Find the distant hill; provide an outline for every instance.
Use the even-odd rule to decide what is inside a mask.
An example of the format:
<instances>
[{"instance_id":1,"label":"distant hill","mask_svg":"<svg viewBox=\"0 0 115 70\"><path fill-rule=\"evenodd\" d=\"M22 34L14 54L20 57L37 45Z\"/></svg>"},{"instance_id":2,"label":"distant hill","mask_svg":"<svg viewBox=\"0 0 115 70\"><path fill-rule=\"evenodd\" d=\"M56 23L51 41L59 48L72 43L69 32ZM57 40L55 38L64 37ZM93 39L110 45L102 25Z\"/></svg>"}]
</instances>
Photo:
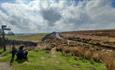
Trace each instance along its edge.
<instances>
[{"instance_id":1,"label":"distant hill","mask_svg":"<svg viewBox=\"0 0 115 70\"><path fill-rule=\"evenodd\" d=\"M75 34L73 35L78 34L91 35L102 36L104 36L115 37L115 29L107 29L103 30L87 30L75 31L62 32L60 33L63 34L72 34L70 35Z\"/></svg>"}]
</instances>

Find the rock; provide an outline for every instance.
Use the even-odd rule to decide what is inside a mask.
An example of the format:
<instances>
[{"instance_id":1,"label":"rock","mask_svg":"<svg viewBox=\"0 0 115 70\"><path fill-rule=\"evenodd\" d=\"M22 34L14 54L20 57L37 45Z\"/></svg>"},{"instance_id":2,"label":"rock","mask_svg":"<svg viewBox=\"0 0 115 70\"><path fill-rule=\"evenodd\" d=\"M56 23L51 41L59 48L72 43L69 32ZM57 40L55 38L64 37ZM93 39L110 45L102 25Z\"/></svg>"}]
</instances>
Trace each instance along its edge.
<instances>
[{"instance_id":1,"label":"rock","mask_svg":"<svg viewBox=\"0 0 115 70\"><path fill-rule=\"evenodd\" d=\"M42 41L45 41L53 39L63 39L61 35L57 32L53 32L49 34L47 34L44 38L43 36Z\"/></svg>"}]
</instances>

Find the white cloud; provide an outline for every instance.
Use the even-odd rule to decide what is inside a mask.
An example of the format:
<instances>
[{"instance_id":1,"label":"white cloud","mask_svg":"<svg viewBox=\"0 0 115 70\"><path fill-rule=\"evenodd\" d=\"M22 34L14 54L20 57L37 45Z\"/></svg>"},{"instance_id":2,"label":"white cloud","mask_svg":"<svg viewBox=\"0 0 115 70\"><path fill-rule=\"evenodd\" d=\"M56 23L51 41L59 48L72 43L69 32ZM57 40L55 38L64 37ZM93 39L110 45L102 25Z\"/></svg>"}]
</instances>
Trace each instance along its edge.
<instances>
[{"instance_id":1,"label":"white cloud","mask_svg":"<svg viewBox=\"0 0 115 70\"><path fill-rule=\"evenodd\" d=\"M5 24L6 24L10 27L12 27L12 30L15 32L43 32L60 31L70 31L75 30L92 29L102 29L107 28L107 29L115 27L115 10L110 4L111 1L105 0L90 0L76 1L75 3L75 0L16 0L16 3L3 3L1 4L0 17L1 24L0 25Z\"/></svg>"}]
</instances>

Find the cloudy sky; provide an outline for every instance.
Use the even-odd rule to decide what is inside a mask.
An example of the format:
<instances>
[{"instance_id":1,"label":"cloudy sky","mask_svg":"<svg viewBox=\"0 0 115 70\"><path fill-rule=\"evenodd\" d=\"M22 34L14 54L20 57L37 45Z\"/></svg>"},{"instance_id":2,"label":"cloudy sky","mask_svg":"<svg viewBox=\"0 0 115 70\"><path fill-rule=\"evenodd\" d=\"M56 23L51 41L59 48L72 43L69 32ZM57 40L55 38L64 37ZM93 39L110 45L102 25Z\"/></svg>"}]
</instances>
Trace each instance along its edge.
<instances>
[{"instance_id":1,"label":"cloudy sky","mask_svg":"<svg viewBox=\"0 0 115 70\"><path fill-rule=\"evenodd\" d=\"M4 24L11 28L13 32L18 33L33 33L44 32L61 31L73 31L78 30L103 29L111 29L115 28L115 0L0 0L0 25L2 25Z\"/></svg>"}]
</instances>

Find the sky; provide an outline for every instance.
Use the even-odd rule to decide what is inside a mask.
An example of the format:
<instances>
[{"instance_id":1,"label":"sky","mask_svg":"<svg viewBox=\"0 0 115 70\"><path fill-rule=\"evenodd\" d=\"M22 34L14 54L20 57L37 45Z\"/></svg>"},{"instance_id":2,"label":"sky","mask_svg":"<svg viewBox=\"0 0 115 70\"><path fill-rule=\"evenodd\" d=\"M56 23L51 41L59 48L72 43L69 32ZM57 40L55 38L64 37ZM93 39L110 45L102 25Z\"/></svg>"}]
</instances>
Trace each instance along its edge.
<instances>
[{"instance_id":1,"label":"sky","mask_svg":"<svg viewBox=\"0 0 115 70\"><path fill-rule=\"evenodd\" d=\"M114 29L115 27L115 0L0 0L0 26L3 25L7 25L13 32L18 33L34 33L45 32L62 31L70 31L87 30L105 29Z\"/></svg>"}]
</instances>

